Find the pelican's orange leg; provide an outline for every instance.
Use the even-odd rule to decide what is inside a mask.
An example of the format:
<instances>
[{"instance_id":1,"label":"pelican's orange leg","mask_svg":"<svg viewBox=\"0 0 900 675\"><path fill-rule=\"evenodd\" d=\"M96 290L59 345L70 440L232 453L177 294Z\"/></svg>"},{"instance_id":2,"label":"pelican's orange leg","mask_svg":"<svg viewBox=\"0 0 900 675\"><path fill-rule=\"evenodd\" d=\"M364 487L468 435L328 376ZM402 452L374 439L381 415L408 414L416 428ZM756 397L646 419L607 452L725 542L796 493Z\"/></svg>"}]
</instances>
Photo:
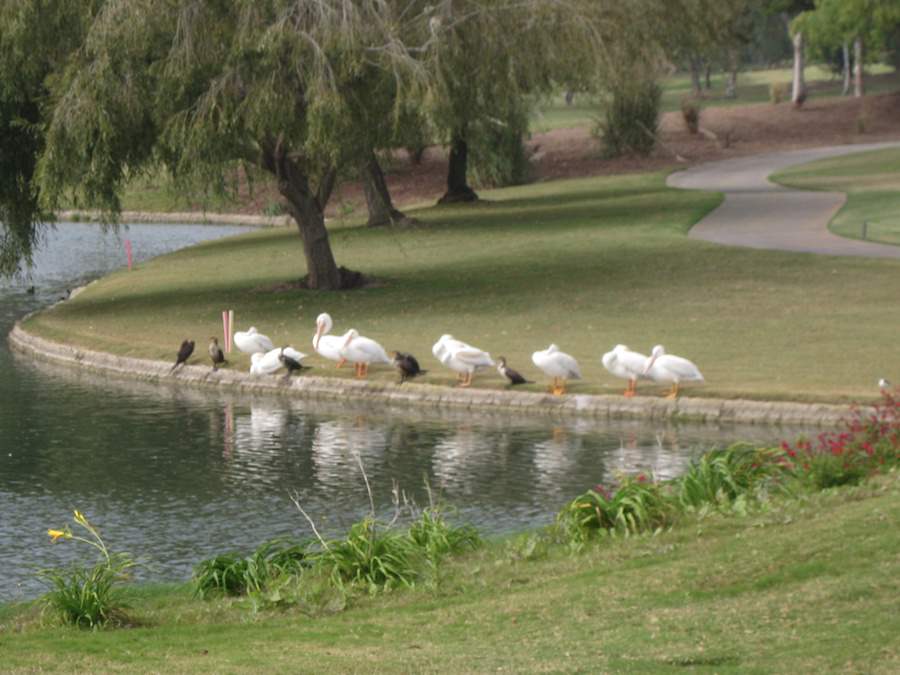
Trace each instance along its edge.
<instances>
[{"instance_id":1,"label":"pelican's orange leg","mask_svg":"<svg viewBox=\"0 0 900 675\"><path fill-rule=\"evenodd\" d=\"M624 394L625 397L632 397L636 395L636 380L631 379L633 380L629 380L628 386L625 391Z\"/></svg>"},{"instance_id":2,"label":"pelican's orange leg","mask_svg":"<svg viewBox=\"0 0 900 675\"><path fill-rule=\"evenodd\" d=\"M346 363L346 359L342 358L338 361L336 368L340 368Z\"/></svg>"},{"instance_id":3,"label":"pelican's orange leg","mask_svg":"<svg viewBox=\"0 0 900 675\"><path fill-rule=\"evenodd\" d=\"M674 381L671 392L665 397L668 399L675 399L677 396L679 389L679 383Z\"/></svg>"},{"instance_id":4,"label":"pelican's orange leg","mask_svg":"<svg viewBox=\"0 0 900 675\"><path fill-rule=\"evenodd\" d=\"M466 373L463 382L458 386L463 387L468 387L471 385L472 381L473 373L469 372L470 373Z\"/></svg>"},{"instance_id":5,"label":"pelican's orange leg","mask_svg":"<svg viewBox=\"0 0 900 675\"><path fill-rule=\"evenodd\" d=\"M367 378L369 365L368 363L363 363L361 369L363 378Z\"/></svg>"},{"instance_id":6,"label":"pelican's orange leg","mask_svg":"<svg viewBox=\"0 0 900 675\"><path fill-rule=\"evenodd\" d=\"M554 395L564 395L566 392L566 381L564 378L560 378L558 383L554 391Z\"/></svg>"}]
</instances>

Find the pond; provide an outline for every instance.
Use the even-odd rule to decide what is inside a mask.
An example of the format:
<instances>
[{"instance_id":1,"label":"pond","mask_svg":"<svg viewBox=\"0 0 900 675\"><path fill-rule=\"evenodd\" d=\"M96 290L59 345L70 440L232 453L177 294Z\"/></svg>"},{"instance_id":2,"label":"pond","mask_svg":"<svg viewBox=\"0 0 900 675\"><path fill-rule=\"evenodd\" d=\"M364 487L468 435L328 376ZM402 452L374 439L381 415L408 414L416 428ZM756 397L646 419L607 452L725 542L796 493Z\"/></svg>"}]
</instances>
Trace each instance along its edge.
<instances>
[{"instance_id":1,"label":"pond","mask_svg":"<svg viewBox=\"0 0 900 675\"><path fill-rule=\"evenodd\" d=\"M80 509L99 527L110 547L142 558L139 579L179 580L188 578L195 562L224 551L249 549L274 536L308 537L312 531L290 499L295 494L323 532L335 536L368 511L368 495L360 466L365 470L379 512L390 513L393 481L418 505L428 504L427 484L435 498L454 508L457 520L473 523L486 535L525 530L549 523L566 500L621 471L650 471L662 478L676 476L698 452L738 440L771 443L800 430L541 419L449 411L442 414L350 402L330 404L181 387L178 383L155 385L93 375L11 354L5 339L0 342L0 543L0 602L35 597L42 589L33 572L91 554L68 543L51 544L45 530L71 524L72 509ZM234 234L242 228L174 225L133 225L118 235L89 224L63 224L50 237L28 278L0 282L0 331L5 337L16 319L65 295L65 291L124 264L122 238L130 238L138 261L206 239Z\"/></svg>"}]
</instances>

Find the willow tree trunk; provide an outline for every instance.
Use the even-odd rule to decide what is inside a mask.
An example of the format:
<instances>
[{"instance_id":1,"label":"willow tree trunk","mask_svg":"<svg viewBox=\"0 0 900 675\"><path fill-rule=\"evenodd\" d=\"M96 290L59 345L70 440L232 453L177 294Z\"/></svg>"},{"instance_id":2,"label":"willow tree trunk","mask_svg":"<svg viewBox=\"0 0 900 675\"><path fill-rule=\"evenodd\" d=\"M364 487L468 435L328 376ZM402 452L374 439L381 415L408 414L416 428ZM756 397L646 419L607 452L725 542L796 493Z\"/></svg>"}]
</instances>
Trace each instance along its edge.
<instances>
[{"instance_id":1,"label":"willow tree trunk","mask_svg":"<svg viewBox=\"0 0 900 675\"><path fill-rule=\"evenodd\" d=\"M864 94L864 72L863 68L864 58L862 37L857 36L854 41L854 97L862 97Z\"/></svg>"},{"instance_id":2,"label":"willow tree trunk","mask_svg":"<svg viewBox=\"0 0 900 675\"><path fill-rule=\"evenodd\" d=\"M797 31L793 37L793 53L794 51L793 70L792 101L796 106L802 105L806 97L806 88L804 76L804 41L802 31Z\"/></svg>"},{"instance_id":3,"label":"willow tree trunk","mask_svg":"<svg viewBox=\"0 0 900 675\"><path fill-rule=\"evenodd\" d=\"M368 156L361 166L362 182L369 215L366 226L375 227L389 225L405 224L411 222L410 218L394 207L383 173L374 151L370 151Z\"/></svg>"},{"instance_id":4,"label":"willow tree trunk","mask_svg":"<svg viewBox=\"0 0 900 675\"><path fill-rule=\"evenodd\" d=\"M447 191L440 199L438 203L470 202L478 200L478 196L467 182L468 154L468 146L462 133L455 133L452 139L448 166Z\"/></svg>"},{"instance_id":5,"label":"willow tree trunk","mask_svg":"<svg viewBox=\"0 0 900 675\"><path fill-rule=\"evenodd\" d=\"M845 96L849 94L851 81L850 58L849 45L845 42L842 46L842 61L843 79L842 96Z\"/></svg>"},{"instance_id":6,"label":"willow tree trunk","mask_svg":"<svg viewBox=\"0 0 900 675\"><path fill-rule=\"evenodd\" d=\"M324 210L334 182L334 172L328 173L316 194L311 190L308 176L298 163L289 157L285 149L279 144L262 152L262 166L276 176L279 193L286 199L289 211L296 223L302 241L307 270L305 285L311 290L335 290L350 286L349 277L360 275L346 274L336 265L324 220Z\"/></svg>"}]
</instances>

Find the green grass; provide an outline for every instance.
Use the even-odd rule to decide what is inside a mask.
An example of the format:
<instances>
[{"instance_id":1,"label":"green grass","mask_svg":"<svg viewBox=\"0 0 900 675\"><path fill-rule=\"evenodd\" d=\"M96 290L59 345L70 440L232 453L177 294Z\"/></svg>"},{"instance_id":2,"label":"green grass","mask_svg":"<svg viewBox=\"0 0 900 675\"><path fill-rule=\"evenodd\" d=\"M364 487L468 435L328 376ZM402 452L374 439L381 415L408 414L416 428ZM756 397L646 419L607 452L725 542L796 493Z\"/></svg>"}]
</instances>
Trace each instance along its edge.
<instances>
[{"instance_id":1,"label":"green grass","mask_svg":"<svg viewBox=\"0 0 900 675\"><path fill-rule=\"evenodd\" d=\"M877 378L894 376L896 324L877 318L900 297L900 265L895 261L820 256L725 247L686 238L689 227L719 202L719 195L666 189L662 173L544 183L486 193L487 200L476 205L423 209L415 214L425 224L417 229L390 230L348 226L331 231L338 263L372 274L378 283L359 291L323 293L272 289L306 272L295 228L271 229L190 248L108 276L72 300L27 320L26 328L49 338L124 355L173 360L180 342L189 336L199 344L192 363L204 363L206 338L221 333L221 310L235 308L237 329L255 325L280 345L290 344L310 352L315 317L324 310L332 314L338 334L353 326L390 349L411 351L430 372L422 381L452 385L454 377L429 354L435 339L448 332L507 360L538 383L524 389L542 391L546 380L532 367L530 354L554 342L580 360L584 380L570 387L574 393L620 393L625 385L604 371L599 357L618 342L646 352L657 342L697 363L708 383L690 389L700 396L837 401L875 397ZM332 364L313 356L314 374L349 378L353 369L335 370ZM476 386L499 388L505 383L491 370L476 377ZM392 368L372 368L370 380L395 381ZM230 367L248 369L247 356L233 353ZM644 384L638 391L656 395L665 388Z\"/></svg>"},{"instance_id":2,"label":"green grass","mask_svg":"<svg viewBox=\"0 0 900 675\"><path fill-rule=\"evenodd\" d=\"M862 239L865 222L865 239L889 244L900 245L900 149L887 149L855 154L849 156L817 161L788 169L775 174L772 179L781 184L802 189L838 191L847 193L847 202L833 219L829 226L832 231L843 236Z\"/></svg>"},{"instance_id":3,"label":"green grass","mask_svg":"<svg viewBox=\"0 0 900 675\"><path fill-rule=\"evenodd\" d=\"M722 73L715 73L711 79L711 90L705 91L702 107L727 107L769 102L769 84L781 82L791 83L791 70L787 68L740 72L738 76L737 98L725 97L726 75ZM532 132L544 132L561 128L592 126L598 115L599 103L588 94L576 94L573 105L567 106L562 95L556 96L541 105L532 125ZM842 82L833 76L831 72L819 66L810 66L805 71L811 99L837 97L841 96ZM679 73L661 80L663 94L661 112L671 112L680 110L682 99L692 93L689 73ZM875 94L897 90L900 86L900 76L891 67L880 65L870 66L867 73L866 94Z\"/></svg>"},{"instance_id":4,"label":"green grass","mask_svg":"<svg viewBox=\"0 0 900 675\"><path fill-rule=\"evenodd\" d=\"M895 558L900 547L900 478L896 472L857 487L832 490L795 500L776 501L750 516L708 514L656 536L610 539L575 556L554 545L524 556L526 536L500 541L451 561L437 587L351 598L346 611L313 617L291 612L253 612L247 602L224 599L206 602L193 598L187 586L156 586L132 589L128 598L135 628L91 632L40 625L33 608L0 608L0 640L4 672L404 672L711 672L721 673L838 672L892 673L900 669L900 616L895 607L900 588Z\"/></svg>"}]
</instances>

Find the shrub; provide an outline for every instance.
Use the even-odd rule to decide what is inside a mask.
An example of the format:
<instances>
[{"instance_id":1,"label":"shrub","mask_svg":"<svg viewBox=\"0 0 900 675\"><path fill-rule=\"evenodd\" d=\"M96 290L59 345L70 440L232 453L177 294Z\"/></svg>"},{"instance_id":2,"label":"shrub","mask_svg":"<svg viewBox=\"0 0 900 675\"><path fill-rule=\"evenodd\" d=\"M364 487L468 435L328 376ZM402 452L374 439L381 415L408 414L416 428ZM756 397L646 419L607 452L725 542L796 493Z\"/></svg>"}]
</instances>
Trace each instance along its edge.
<instances>
[{"instance_id":1,"label":"shrub","mask_svg":"<svg viewBox=\"0 0 900 675\"><path fill-rule=\"evenodd\" d=\"M42 599L45 608L56 614L64 623L85 628L97 628L113 622L123 622L125 605L121 600L118 584L128 578L128 571L136 564L127 553L113 553L109 551L99 532L80 511L74 510L74 522L87 532L87 536L74 535L68 525L62 530L49 529L48 534L54 542L61 540L79 541L95 548L100 553L100 559L92 566L73 565L67 569L42 569L37 575L52 588Z\"/></svg>"},{"instance_id":2,"label":"shrub","mask_svg":"<svg viewBox=\"0 0 900 675\"><path fill-rule=\"evenodd\" d=\"M624 477L615 491L609 491L602 486L597 486L571 501L558 516L557 520L571 543L582 544L601 533L618 533L629 534L654 530L671 525L675 517L675 510L669 497L664 493L662 485L649 479L643 473L635 477Z\"/></svg>"},{"instance_id":3,"label":"shrub","mask_svg":"<svg viewBox=\"0 0 900 675\"><path fill-rule=\"evenodd\" d=\"M846 431L820 433L814 442L807 439L800 439L794 443L782 442L782 446L790 466L798 479L816 490L842 485L857 483L870 474L900 463L900 402L889 391L882 394L882 402L872 407L872 413L854 409L851 417L846 423Z\"/></svg>"},{"instance_id":4,"label":"shrub","mask_svg":"<svg viewBox=\"0 0 900 675\"><path fill-rule=\"evenodd\" d=\"M223 554L201 562L194 568L193 581L195 594L203 598L218 594L237 596L261 591L276 579L289 575L297 575L312 564L305 543L294 542L284 539L275 539L262 543L251 555L244 557L234 553Z\"/></svg>"},{"instance_id":5,"label":"shrub","mask_svg":"<svg viewBox=\"0 0 900 675\"><path fill-rule=\"evenodd\" d=\"M690 134L695 135L699 132L700 119L701 115L701 109L699 103L694 99L690 97L684 97L681 101L681 113L687 129Z\"/></svg>"},{"instance_id":6,"label":"shrub","mask_svg":"<svg viewBox=\"0 0 900 675\"><path fill-rule=\"evenodd\" d=\"M601 136L605 155L609 157L616 157L631 153L646 155L652 151L656 143L656 139L662 91L658 84L651 80L639 80L618 85L613 89L611 99L605 109L602 118L598 123L594 133Z\"/></svg>"},{"instance_id":7,"label":"shrub","mask_svg":"<svg viewBox=\"0 0 900 675\"><path fill-rule=\"evenodd\" d=\"M772 104L778 104L787 99L790 98L791 84L784 82L777 82L769 84L769 99Z\"/></svg>"},{"instance_id":8,"label":"shrub","mask_svg":"<svg viewBox=\"0 0 900 675\"><path fill-rule=\"evenodd\" d=\"M717 449L708 452L692 462L690 468L679 478L675 481L678 500L683 507L696 508L706 504L722 504L732 502L740 496L748 495L761 485L771 483L773 479L784 473L784 467L778 461L782 454L780 450L757 448L747 444L739 443L724 449Z\"/></svg>"},{"instance_id":9,"label":"shrub","mask_svg":"<svg viewBox=\"0 0 900 675\"><path fill-rule=\"evenodd\" d=\"M523 140L527 137L529 126L529 109L524 104L512 106L503 119L493 119L472 129L469 144L472 175L476 185L486 187L503 187L527 183L531 178L531 167Z\"/></svg>"},{"instance_id":10,"label":"shrub","mask_svg":"<svg viewBox=\"0 0 900 675\"><path fill-rule=\"evenodd\" d=\"M368 517L352 525L345 539L331 542L319 555L319 563L329 569L335 583L364 583L372 591L387 587L413 585L424 560L423 552L415 547L409 537L387 529L381 530L373 517Z\"/></svg>"}]
</instances>

